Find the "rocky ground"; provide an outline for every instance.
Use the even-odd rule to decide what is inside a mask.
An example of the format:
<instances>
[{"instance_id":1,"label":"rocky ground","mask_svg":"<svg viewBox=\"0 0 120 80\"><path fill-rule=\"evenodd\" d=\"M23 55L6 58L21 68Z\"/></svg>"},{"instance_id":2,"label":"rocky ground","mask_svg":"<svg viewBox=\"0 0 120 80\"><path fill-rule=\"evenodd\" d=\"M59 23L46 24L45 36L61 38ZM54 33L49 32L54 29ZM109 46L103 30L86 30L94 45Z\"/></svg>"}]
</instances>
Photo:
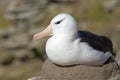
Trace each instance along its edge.
<instances>
[{"instance_id":1,"label":"rocky ground","mask_svg":"<svg viewBox=\"0 0 120 80\"><path fill-rule=\"evenodd\" d=\"M120 0L23 0L25 1L17 0L10 0L12 1L6 0L1 0L0 3L0 54L0 80L25 80L29 78L30 77L40 75L41 66L44 61L46 57L44 49L47 38L39 41L33 41L32 38L33 34L42 30L49 24L49 22L52 18L54 16L60 13L68 13L73 15L78 22L79 29L83 30L87 30L100 35L104 35L108 37L112 40L114 47L115 52L119 54L116 55L120 54L120 21L120 9L119 4L120 6ZM116 57L117 61L119 61L119 56Z\"/></svg>"},{"instance_id":2,"label":"rocky ground","mask_svg":"<svg viewBox=\"0 0 120 80\"><path fill-rule=\"evenodd\" d=\"M59 66L55 64L48 59L44 62L44 63L41 70L41 74L40 77L36 77L37 80L119 80L120 78L120 69L116 63L117 62L111 61L104 65L100 67L94 66L78 65L74 66L70 66L62 67L64 66ZM31 78L30 78L32 80L36 80ZM37 78L41 78L42 79L37 79Z\"/></svg>"}]
</instances>

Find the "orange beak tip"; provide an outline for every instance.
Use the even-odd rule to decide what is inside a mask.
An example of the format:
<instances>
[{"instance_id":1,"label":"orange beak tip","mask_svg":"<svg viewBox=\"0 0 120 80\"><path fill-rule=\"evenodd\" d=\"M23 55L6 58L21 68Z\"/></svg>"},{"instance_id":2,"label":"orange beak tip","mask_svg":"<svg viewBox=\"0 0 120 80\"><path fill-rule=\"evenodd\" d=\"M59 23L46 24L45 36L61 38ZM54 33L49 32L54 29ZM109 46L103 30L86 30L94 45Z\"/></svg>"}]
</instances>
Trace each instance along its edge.
<instances>
[{"instance_id":1,"label":"orange beak tip","mask_svg":"<svg viewBox=\"0 0 120 80\"><path fill-rule=\"evenodd\" d=\"M51 26L48 26L46 29L38 33L34 34L33 39L34 41L40 39L41 39L48 36L52 33L52 29Z\"/></svg>"},{"instance_id":2,"label":"orange beak tip","mask_svg":"<svg viewBox=\"0 0 120 80\"><path fill-rule=\"evenodd\" d=\"M36 41L38 37L39 36L35 34L33 37L33 40Z\"/></svg>"}]
</instances>

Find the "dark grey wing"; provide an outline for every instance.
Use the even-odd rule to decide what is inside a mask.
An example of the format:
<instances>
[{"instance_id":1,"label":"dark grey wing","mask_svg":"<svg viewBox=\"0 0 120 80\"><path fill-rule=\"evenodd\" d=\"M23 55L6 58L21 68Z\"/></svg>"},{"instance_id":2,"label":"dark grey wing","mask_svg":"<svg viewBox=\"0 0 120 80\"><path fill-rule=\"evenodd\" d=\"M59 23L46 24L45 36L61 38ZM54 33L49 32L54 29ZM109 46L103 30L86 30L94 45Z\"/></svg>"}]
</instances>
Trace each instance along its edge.
<instances>
[{"instance_id":1,"label":"dark grey wing","mask_svg":"<svg viewBox=\"0 0 120 80\"><path fill-rule=\"evenodd\" d=\"M99 36L89 32L85 31L78 31L79 37L81 37L81 42L86 42L95 49L101 51L105 52L109 51L113 53L113 46L111 40L104 36Z\"/></svg>"}]
</instances>

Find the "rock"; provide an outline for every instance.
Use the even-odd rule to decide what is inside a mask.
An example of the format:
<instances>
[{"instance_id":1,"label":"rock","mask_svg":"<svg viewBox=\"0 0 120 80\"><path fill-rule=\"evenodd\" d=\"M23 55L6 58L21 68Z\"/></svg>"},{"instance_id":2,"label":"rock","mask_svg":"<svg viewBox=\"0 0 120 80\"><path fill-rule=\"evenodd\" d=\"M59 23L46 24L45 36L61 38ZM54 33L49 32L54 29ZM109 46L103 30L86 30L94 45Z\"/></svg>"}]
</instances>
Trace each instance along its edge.
<instances>
[{"instance_id":1,"label":"rock","mask_svg":"<svg viewBox=\"0 0 120 80\"><path fill-rule=\"evenodd\" d=\"M26 47L26 44L25 44L21 42L21 43L19 43L13 40L9 40L9 41L7 41L4 43L4 47L5 49L18 49L18 48L25 48ZM21 44L22 43L22 44Z\"/></svg>"},{"instance_id":2,"label":"rock","mask_svg":"<svg viewBox=\"0 0 120 80\"><path fill-rule=\"evenodd\" d=\"M119 46L120 42L120 35L119 37L120 31L120 25L119 25L115 27L110 30L109 33L111 39L113 43L113 47L115 52L117 52L120 48L120 44ZM112 30L112 34L111 32Z\"/></svg>"},{"instance_id":3,"label":"rock","mask_svg":"<svg viewBox=\"0 0 120 80\"><path fill-rule=\"evenodd\" d=\"M9 39L4 42L4 48L9 49L15 49L22 48L26 48L27 46L30 42L29 35L26 34L28 33L24 34L16 34L12 35Z\"/></svg>"},{"instance_id":4,"label":"rock","mask_svg":"<svg viewBox=\"0 0 120 80\"><path fill-rule=\"evenodd\" d=\"M21 31L20 32L24 31L28 31L29 28L35 23L44 19L44 17L42 11L43 13L45 9L43 8L48 4L50 0L22 0L24 1L18 0L11 0L11 2L10 0L6 10L5 11L4 15L6 19L13 21L14 21L14 26L18 27L17 28L17 30Z\"/></svg>"},{"instance_id":5,"label":"rock","mask_svg":"<svg viewBox=\"0 0 120 80\"><path fill-rule=\"evenodd\" d=\"M32 52L26 49L21 49L17 50L14 50L13 57L14 55L15 59L20 59L18 60L24 61L34 58L35 56Z\"/></svg>"},{"instance_id":6,"label":"rock","mask_svg":"<svg viewBox=\"0 0 120 80\"><path fill-rule=\"evenodd\" d=\"M108 80L120 80L120 74L119 74L114 77L112 77Z\"/></svg>"},{"instance_id":7,"label":"rock","mask_svg":"<svg viewBox=\"0 0 120 80\"><path fill-rule=\"evenodd\" d=\"M36 76L38 77L34 77L27 79L30 80L42 80L40 76Z\"/></svg>"},{"instance_id":8,"label":"rock","mask_svg":"<svg viewBox=\"0 0 120 80\"><path fill-rule=\"evenodd\" d=\"M10 35L7 30L0 30L0 39L7 39L11 36Z\"/></svg>"},{"instance_id":9,"label":"rock","mask_svg":"<svg viewBox=\"0 0 120 80\"><path fill-rule=\"evenodd\" d=\"M120 48L117 52L116 58L115 58L119 65L120 65Z\"/></svg>"},{"instance_id":10,"label":"rock","mask_svg":"<svg viewBox=\"0 0 120 80\"><path fill-rule=\"evenodd\" d=\"M0 51L0 64L5 65L9 64L13 62L14 58L10 53L11 52L4 51Z\"/></svg>"},{"instance_id":11,"label":"rock","mask_svg":"<svg viewBox=\"0 0 120 80\"><path fill-rule=\"evenodd\" d=\"M70 2L78 1L76 0L51 0L54 2L64 2L62 3L68 2L66 3Z\"/></svg>"},{"instance_id":12,"label":"rock","mask_svg":"<svg viewBox=\"0 0 120 80\"><path fill-rule=\"evenodd\" d=\"M22 19L30 18L32 16L36 15L39 11L39 9L40 11L42 7L43 8L48 4L49 0L23 0L25 1L17 0L11 0L9 3L9 4L4 15L7 19L11 20Z\"/></svg>"},{"instance_id":13,"label":"rock","mask_svg":"<svg viewBox=\"0 0 120 80\"><path fill-rule=\"evenodd\" d=\"M40 80L107 80L111 77L113 77L118 74L119 74L120 71L117 64L114 62L109 63L104 65L105 66L99 67L95 67L91 66L81 65L74 66L64 67L58 66L54 64L48 59L44 62L41 72L41 77L42 79Z\"/></svg>"},{"instance_id":14,"label":"rock","mask_svg":"<svg viewBox=\"0 0 120 80\"><path fill-rule=\"evenodd\" d=\"M111 12L119 5L120 5L120 0L106 0L104 1L103 2L103 7L105 11L110 13Z\"/></svg>"},{"instance_id":15,"label":"rock","mask_svg":"<svg viewBox=\"0 0 120 80\"><path fill-rule=\"evenodd\" d=\"M11 26L7 29L1 29L0 32L0 39L4 40L8 39L12 36L16 36L14 35L18 33L18 28L17 30L15 26Z\"/></svg>"},{"instance_id":16,"label":"rock","mask_svg":"<svg viewBox=\"0 0 120 80\"><path fill-rule=\"evenodd\" d=\"M18 61L16 62L15 60L11 65L7 66L0 66L0 74L1 72L0 76L0 80L25 80L29 78L31 76L35 75L39 75L40 73L42 62L40 59L33 59L26 62L22 62ZM3 73L1 73L2 71L3 69Z\"/></svg>"},{"instance_id":17,"label":"rock","mask_svg":"<svg viewBox=\"0 0 120 80\"><path fill-rule=\"evenodd\" d=\"M46 39L45 39L38 41L34 41L29 44L28 49L34 53L36 57L38 57L44 61L46 58L45 49L45 45Z\"/></svg>"},{"instance_id":18,"label":"rock","mask_svg":"<svg viewBox=\"0 0 120 80\"><path fill-rule=\"evenodd\" d=\"M0 13L1 13L5 10L7 3L8 5L9 0L0 0L0 7L1 5L0 9Z\"/></svg>"}]
</instances>

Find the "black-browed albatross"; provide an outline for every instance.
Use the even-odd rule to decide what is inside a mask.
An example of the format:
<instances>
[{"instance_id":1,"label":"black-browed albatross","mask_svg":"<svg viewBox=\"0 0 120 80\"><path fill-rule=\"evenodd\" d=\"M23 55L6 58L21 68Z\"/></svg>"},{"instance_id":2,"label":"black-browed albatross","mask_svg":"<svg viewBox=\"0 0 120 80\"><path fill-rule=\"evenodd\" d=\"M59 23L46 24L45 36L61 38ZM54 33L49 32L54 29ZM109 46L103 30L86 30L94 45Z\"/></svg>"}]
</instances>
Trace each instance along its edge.
<instances>
[{"instance_id":1,"label":"black-browed albatross","mask_svg":"<svg viewBox=\"0 0 120 80\"><path fill-rule=\"evenodd\" d=\"M52 36L47 40L46 47L46 51L47 55L51 61L55 63L56 64L63 66L67 66L79 64L95 66L100 66L104 65L105 62L108 61L109 58L112 57L113 48L112 43L109 39L103 36L99 36L95 34L85 31L78 31L77 24L77 23L74 18L70 15L65 13L63 13L56 16L51 20L50 24L46 29L41 32L37 33L33 36L33 39L36 40L40 39L46 36Z\"/></svg>"}]
</instances>

